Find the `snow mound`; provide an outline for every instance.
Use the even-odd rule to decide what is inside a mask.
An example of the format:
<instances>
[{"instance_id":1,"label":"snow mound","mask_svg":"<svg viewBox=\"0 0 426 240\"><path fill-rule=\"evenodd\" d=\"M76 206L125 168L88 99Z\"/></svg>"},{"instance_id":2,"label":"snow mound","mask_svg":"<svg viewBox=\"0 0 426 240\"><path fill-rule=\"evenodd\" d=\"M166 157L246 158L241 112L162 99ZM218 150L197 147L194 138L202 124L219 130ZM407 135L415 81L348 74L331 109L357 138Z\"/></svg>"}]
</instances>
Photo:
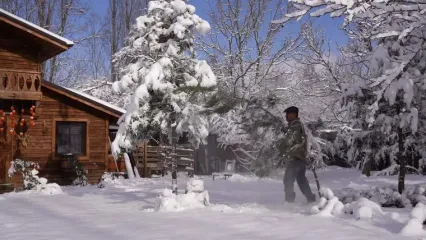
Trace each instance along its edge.
<instances>
[{"instance_id":1,"label":"snow mound","mask_svg":"<svg viewBox=\"0 0 426 240\"><path fill-rule=\"evenodd\" d=\"M186 192L203 192L204 190L204 184L203 180L197 179L191 179L191 180L187 182L186 188Z\"/></svg>"},{"instance_id":2,"label":"snow mound","mask_svg":"<svg viewBox=\"0 0 426 240\"><path fill-rule=\"evenodd\" d=\"M402 229L400 233L401 235L410 237L422 235L426 234L426 232L423 228L423 223L426 219L426 206L422 203L418 203L412 210L409 221L406 224Z\"/></svg>"},{"instance_id":3,"label":"snow mound","mask_svg":"<svg viewBox=\"0 0 426 240\"><path fill-rule=\"evenodd\" d=\"M343 213L347 214L354 215L357 220L361 220L370 219L375 215L382 215L384 214L380 206L376 203L368 199L362 197L355 201L351 203L345 205L334 195L333 191L327 188L321 188L320 192L322 196L317 204L313 206L310 211L312 215L323 217L328 217L339 216L343 214Z\"/></svg>"},{"instance_id":4,"label":"snow mound","mask_svg":"<svg viewBox=\"0 0 426 240\"><path fill-rule=\"evenodd\" d=\"M209 203L209 196L207 190L200 193L194 192L189 192L185 194L175 195L171 189L165 189L161 195L157 199L155 205L155 210L161 212L178 212L186 210L193 209L205 208Z\"/></svg>"},{"instance_id":5,"label":"snow mound","mask_svg":"<svg viewBox=\"0 0 426 240\"><path fill-rule=\"evenodd\" d=\"M346 204L344 208L344 212L347 214L353 214L357 220L370 219L375 215L382 215L384 214L379 204L365 198L360 198L355 202L348 204Z\"/></svg>"},{"instance_id":6,"label":"snow mound","mask_svg":"<svg viewBox=\"0 0 426 240\"><path fill-rule=\"evenodd\" d=\"M335 194L331 191L332 190L327 188L323 188L320 190L321 196L322 196L317 204L313 206L312 207L310 211L312 215L323 217L330 217L337 216L341 215L343 210L344 206L342 202L340 202L338 198L333 195Z\"/></svg>"},{"instance_id":7,"label":"snow mound","mask_svg":"<svg viewBox=\"0 0 426 240\"><path fill-rule=\"evenodd\" d=\"M65 194L62 189L58 184L54 183L49 183L42 186L37 186L37 188L35 189L21 191L15 192L5 193L5 195L13 196L28 195L56 195ZM41 178L39 179L43 181L43 178ZM0 199L1 201L1 197Z\"/></svg>"}]
</instances>

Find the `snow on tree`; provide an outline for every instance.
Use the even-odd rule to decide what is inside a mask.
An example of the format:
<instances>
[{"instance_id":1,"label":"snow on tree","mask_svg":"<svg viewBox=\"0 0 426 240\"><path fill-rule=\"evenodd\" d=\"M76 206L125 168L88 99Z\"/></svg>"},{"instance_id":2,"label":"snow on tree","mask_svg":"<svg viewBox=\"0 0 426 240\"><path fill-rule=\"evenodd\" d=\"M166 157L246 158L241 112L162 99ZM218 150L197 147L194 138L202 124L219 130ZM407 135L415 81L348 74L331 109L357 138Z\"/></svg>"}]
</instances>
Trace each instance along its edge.
<instances>
[{"instance_id":1,"label":"snow on tree","mask_svg":"<svg viewBox=\"0 0 426 240\"><path fill-rule=\"evenodd\" d=\"M399 193L404 189L405 168L407 156L414 149L424 155L424 133L418 130L424 126L424 97L425 93L424 74L426 70L426 43L424 38L426 17L424 13L426 6L421 0L407 1L409 0L384 2L379 0L368 1L364 0L355 1L293 0L293 5L297 10L290 13L284 18L274 23L282 23L294 18L299 18L310 12L312 16L320 16L328 14L332 17L344 16L345 22L345 27L349 29L355 25L357 33L369 33L362 35L373 43L374 48L365 54L364 60L368 61L368 78L363 85L365 91L361 91L360 86L352 86L345 91L356 93L356 97L363 97L369 100L362 103L366 106L365 117L362 121L367 124L367 129L375 131L381 130L384 134L383 140L387 149L379 152L387 151L390 157L398 161L399 165ZM368 91L368 96L363 94ZM364 28L364 32L359 30Z\"/></svg>"},{"instance_id":2,"label":"snow on tree","mask_svg":"<svg viewBox=\"0 0 426 240\"><path fill-rule=\"evenodd\" d=\"M121 80L113 84L114 91L121 93L131 91L133 94L126 108L126 112L119 120L119 129L111 148L115 154L132 147L134 139L148 138L159 131L170 136L175 131L179 134L187 131L194 145L204 142L209 132L207 119L202 112L206 110L203 102L216 91L216 78L207 62L195 58L194 45L195 38L197 33L204 34L210 30L210 24L195 14L195 7L188 4L186 0L159 0L149 2L147 14L138 18L128 40L131 44L117 53L115 60L123 67Z\"/></svg>"}]
</instances>

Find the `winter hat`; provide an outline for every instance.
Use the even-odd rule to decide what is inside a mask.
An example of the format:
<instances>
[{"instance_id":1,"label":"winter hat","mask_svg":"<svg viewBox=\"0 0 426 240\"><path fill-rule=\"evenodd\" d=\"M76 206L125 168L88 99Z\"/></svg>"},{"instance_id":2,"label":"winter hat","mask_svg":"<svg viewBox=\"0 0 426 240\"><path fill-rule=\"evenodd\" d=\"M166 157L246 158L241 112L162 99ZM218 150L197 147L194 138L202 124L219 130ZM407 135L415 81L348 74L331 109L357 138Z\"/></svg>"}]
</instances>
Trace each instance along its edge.
<instances>
[{"instance_id":1,"label":"winter hat","mask_svg":"<svg viewBox=\"0 0 426 240\"><path fill-rule=\"evenodd\" d=\"M292 106L288 108L283 111L288 114L289 113L294 113L299 114L299 109L297 107L293 106Z\"/></svg>"}]
</instances>

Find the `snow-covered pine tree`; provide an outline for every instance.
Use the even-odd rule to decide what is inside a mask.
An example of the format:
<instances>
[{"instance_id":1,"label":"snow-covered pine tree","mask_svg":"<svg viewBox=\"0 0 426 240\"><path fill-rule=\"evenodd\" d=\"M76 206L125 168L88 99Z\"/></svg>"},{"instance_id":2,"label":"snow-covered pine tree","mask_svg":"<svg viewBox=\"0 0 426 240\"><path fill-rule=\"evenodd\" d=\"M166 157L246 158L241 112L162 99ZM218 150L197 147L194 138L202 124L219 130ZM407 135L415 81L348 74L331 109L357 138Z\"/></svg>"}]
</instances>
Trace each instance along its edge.
<instances>
[{"instance_id":1,"label":"snow-covered pine tree","mask_svg":"<svg viewBox=\"0 0 426 240\"><path fill-rule=\"evenodd\" d=\"M210 24L195 14L195 7L188 4L186 0L158 0L149 2L147 14L138 18L130 34L129 39L130 44L116 54L116 62L123 66L121 80L113 84L114 91L119 92L134 91L130 102L126 108L126 113L119 119L119 129L116 137L112 144L112 151L116 154L132 147L134 140L148 138L161 130L163 134L171 135L175 130L178 134L188 131L191 141L196 145L204 141L208 135L207 118L202 114L207 97L216 91L216 78L207 62L196 59L193 47L197 32L203 34L210 30Z\"/></svg>"},{"instance_id":2,"label":"snow-covered pine tree","mask_svg":"<svg viewBox=\"0 0 426 240\"><path fill-rule=\"evenodd\" d=\"M274 23L283 23L293 18L299 18L310 12L312 16L320 16L328 14L332 17L345 17L345 27L352 24L361 25L367 22L375 47L365 56L369 66L369 77L365 85L367 89L371 90L375 96L373 103L369 105L364 121L371 127L380 127L387 137L388 143L391 147L391 152L399 162L399 193L404 190L405 166L409 149L417 148L420 142L424 141L424 130L418 131L419 127L424 126L425 112L424 114L425 97L426 47L426 40L424 36L426 32L426 5L423 0L414 0L388 1L374 0L342 1L334 0L330 1L322 0L291 0L297 10L290 13L284 18ZM424 146L421 151L424 152Z\"/></svg>"}]
</instances>

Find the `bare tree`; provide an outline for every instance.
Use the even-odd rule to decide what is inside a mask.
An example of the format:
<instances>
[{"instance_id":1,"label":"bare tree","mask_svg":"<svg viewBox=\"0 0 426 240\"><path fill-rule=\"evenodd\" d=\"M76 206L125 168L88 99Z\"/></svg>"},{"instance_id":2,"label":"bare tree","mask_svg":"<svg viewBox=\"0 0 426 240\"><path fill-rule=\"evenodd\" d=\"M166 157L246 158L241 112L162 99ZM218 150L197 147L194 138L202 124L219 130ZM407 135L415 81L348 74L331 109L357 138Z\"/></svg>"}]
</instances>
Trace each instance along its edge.
<instances>
[{"instance_id":1,"label":"bare tree","mask_svg":"<svg viewBox=\"0 0 426 240\"><path fill-rule=\"evenodd\" d=\"M112 62L114 54L120 49L126 45L126 38L130 31L132 25L137 17L142 15L145 11L149 0L123 0L119 1L115 0L109 0L109 10L107 18L110 24L110 28L108 33L110 40L111 79L113 82L118 80L118 71L117 67Z\"/></svg>"}]
</instances>

